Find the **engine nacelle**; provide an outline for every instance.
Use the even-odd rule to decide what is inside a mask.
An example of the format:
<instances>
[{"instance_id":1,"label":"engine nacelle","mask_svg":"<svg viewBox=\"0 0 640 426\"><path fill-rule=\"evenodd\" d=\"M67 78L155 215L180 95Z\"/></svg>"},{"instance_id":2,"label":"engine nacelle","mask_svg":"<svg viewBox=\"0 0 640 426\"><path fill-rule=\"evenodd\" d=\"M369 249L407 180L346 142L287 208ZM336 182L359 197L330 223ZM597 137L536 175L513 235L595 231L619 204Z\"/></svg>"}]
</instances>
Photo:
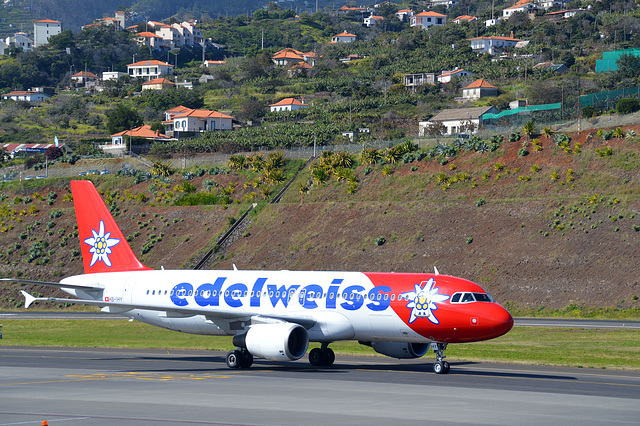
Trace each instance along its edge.
<instances>
[{"instance_id":1,"label":"engine nacelle","mask_svg":"<svg viewBox=\"0 0 640 426\"><path fill-rule=\"evenodd\" d=\"M307 332L305 328L298 324L288 323L275 323L273 324L256 324L251 326L245 334L235 336L233 340L234 345L245 348L254 356L274 361L281 361L296 360L304 356L307 350L309 341Z\"/></svg>"},{"instance_id":2,"label":"engine nacelle","mask_svg":"<svg viewBox=\"0 0 640 426\"><path fill-rule=\"evenodd\" d=\"M419 358L426 354L430 346L428 343L412 343L390 342L371 342L371 347L378 353L391 357L400 359Z\"/></svg>"}]
</instances>

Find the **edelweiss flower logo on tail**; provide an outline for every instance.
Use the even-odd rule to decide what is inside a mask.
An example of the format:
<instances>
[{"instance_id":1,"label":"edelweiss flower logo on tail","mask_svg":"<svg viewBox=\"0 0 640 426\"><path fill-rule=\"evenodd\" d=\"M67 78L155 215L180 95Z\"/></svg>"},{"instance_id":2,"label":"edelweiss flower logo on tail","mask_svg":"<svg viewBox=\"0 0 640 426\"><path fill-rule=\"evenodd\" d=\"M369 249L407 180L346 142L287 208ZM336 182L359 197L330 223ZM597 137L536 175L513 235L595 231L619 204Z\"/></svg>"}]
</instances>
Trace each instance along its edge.
<instances>
[{"instance_id":1,"label":"edelweiss flower logo on tail","mask_svg":"<svg viewBox=\"0 0 640 426\"><path fill-rule=\"evenodd\" d=\"M427 281L420 284L415 284L415 288L414 291L406 292L399 295L399 299L403 299L409 301L406 307L412 309L411 315L409 323L413 323L418 317L425 317L435 324L439 324L439 321L433 312L437 310L437 304L448 300L450 296L446 295L438 294L439 288L435 286L435 280L432 278Z\"/></svg>"},{"instance_id":2,"label":"edelweiss flower logo on tail","mask_svg":"<svg viewBox=\"0 0 640 426\"><path fill-rule=\"evenodd\" d=\"M120 239L110 238L111 232L104 234L104 223L101 219L98 233L92 229L93 237L85 239L84 242L90 246L91 246L90 252L93 255L89 266L91 267L98 261L104 262L109 267L113 266L108 256L112 253L111 247L112 247L120 243Z\"/></svg>"}]
</instances>

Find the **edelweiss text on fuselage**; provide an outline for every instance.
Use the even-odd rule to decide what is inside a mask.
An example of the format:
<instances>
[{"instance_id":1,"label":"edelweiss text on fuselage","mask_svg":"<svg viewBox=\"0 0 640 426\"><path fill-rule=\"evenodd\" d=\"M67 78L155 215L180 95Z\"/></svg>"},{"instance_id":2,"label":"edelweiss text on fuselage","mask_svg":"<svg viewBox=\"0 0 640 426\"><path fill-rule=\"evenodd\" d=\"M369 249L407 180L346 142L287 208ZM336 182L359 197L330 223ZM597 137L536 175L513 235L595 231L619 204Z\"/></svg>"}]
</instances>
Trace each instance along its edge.
<instances>
[{"instance_id":1,"label":"edelweiss text on fuselage","mask_svg":"<svg viewBox=\"0 0 640 426\"><path fill-rule=\"evenodd\" d=\"M301 287L301 285L284 285L266 284L267 278L257 278L250 291L246 284L240 283L225 285L226 277L219 277L212 283L206 283L199 285L194 291L194 285L185 282L175 285L170 294L171 301L177 306L183 307L189 305L191 297L198 306L220 306L221 301L226 305L232 308L239 308L245 306L246 301L240 299L249 295L249 307L260 307L263 300L262 293L266 291L268 300L275 309L280 302L286 309L294 295L299 289L298 301L301 307L309 310L318 308L335 309L339 306L346 310L353 311L365 307L372 311L383 311L390 307L391 300L388 293L392 291L389 286L377 286L370 289L365 299L362 293L366 289L359 285L353 285L340 289L343 279L334 279L326 290L318 284L312 284ZM343 300L338 304L339 294ZM319 302L324 305L320 307Z\"/></svg>"}]
</instances>

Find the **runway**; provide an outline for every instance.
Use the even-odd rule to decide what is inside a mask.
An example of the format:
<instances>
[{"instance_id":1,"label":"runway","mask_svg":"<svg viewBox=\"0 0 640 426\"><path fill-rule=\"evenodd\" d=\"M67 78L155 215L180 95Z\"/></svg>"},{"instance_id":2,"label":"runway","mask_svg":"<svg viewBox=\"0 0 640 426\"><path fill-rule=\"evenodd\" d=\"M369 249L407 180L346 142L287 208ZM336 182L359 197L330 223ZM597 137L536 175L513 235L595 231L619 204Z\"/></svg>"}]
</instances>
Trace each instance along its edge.
<instances>
[{"instance_id":1,"label":"runway","mask_svg":"<svg viewBox=\"0 0 640 426\"><path fill-rule=\"evenodd\" d=\"M216 352L85 349L77 350L1 347L0 352L0 425L40 425L44 419L51 425L165 425L220 424L241 425L360 424L365 425L433 423L498 424L637 424L640 417L640 372L468 363L453 363L450 375L436 375L431 372L431 359L397 360L386 358L338 356L335 366L327 368L312 368L305 359L290 363L277 363L259 360L249 370L230 370L225 366L223 353Z\"/></svg>"}]
</instances>

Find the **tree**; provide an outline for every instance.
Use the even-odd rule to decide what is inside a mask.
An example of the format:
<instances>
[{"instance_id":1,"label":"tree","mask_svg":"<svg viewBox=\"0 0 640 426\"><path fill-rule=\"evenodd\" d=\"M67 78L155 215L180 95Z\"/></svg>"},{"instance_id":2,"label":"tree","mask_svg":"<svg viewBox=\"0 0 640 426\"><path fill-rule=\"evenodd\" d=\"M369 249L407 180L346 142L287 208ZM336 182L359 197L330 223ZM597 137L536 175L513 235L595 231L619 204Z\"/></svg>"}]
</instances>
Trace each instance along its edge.
<instances>
[{"instance_id":1,"label":"tree","mask_svg":"<svg viewBox=\"0 0 640 426\"><path fill-rule=\"evenodd\" d=\"M240 113L240 117L249 120L257 120L261 118L265 115L265 105L261 102L254 98L247 98L242 105L242 109Z\"/></svg>"},{"instance_id":2,"label":"tree","mask_svg":"<svg viewBox=\"0 0 640 426\"><path fill-rule=\"evenodd\" d=\"M437 121L435 122L428 122L424 129L424 134L430 136L435 137L437 142L439 137L446 133L446 126L441 122Z\"/></svg>"},{"instance_id":3,"label":"tree","mask_svg":"<svg viewBox=\"0 0 640 426\"><path fill-rule=\"evenodd\" d=\"M155 131L162 133L165 131L164 125L160 122L152 122L150 126L150 130L157 132Z\"/></svg>"},{"instance_id":4,"label":"tree","mask_svg":"<svg viewBox=\"0 0 640 426\"><path fill-rule=\"evenodd\" d=\"M527 136L530 140L536 130L534 121L528 120L524 125L522 129L523 134Z\"/></svg>"},{"instance_id":5,"label":"tree","mask_svg":"<svg viewBox=\"0 0 640 426\"><path fill-rule=\"evenodd\" d=\"M616 60L616 64L618 68L617 74L618 78L622 79L631 78L629 79L640 77L640 57L636 56L632 54L623 54Z\"/></svg>"},{"instance_id":6,"label":"tree","mask_svg":"<svg viewBox=\"0 0 640 426\"><path fill-rule=\"evenodd\" d=\"M115 108L106 113L107 119L107 128L110 133L111 134L137 127L143 124L143 120L136 110L122 104L118 104Z\"/></svg>"},{"instance_id":7,"label":"tree","mask_svg":"<svg viewBox=\"0 0 640 426\"><path fill-rule=\"evenodd\" d=\"M45 157L49 160L53 160L57 158L62 157L64 154L62 150L58 147L54 146L50 146L45 152Z\"/></svg>"}]
</instances>

